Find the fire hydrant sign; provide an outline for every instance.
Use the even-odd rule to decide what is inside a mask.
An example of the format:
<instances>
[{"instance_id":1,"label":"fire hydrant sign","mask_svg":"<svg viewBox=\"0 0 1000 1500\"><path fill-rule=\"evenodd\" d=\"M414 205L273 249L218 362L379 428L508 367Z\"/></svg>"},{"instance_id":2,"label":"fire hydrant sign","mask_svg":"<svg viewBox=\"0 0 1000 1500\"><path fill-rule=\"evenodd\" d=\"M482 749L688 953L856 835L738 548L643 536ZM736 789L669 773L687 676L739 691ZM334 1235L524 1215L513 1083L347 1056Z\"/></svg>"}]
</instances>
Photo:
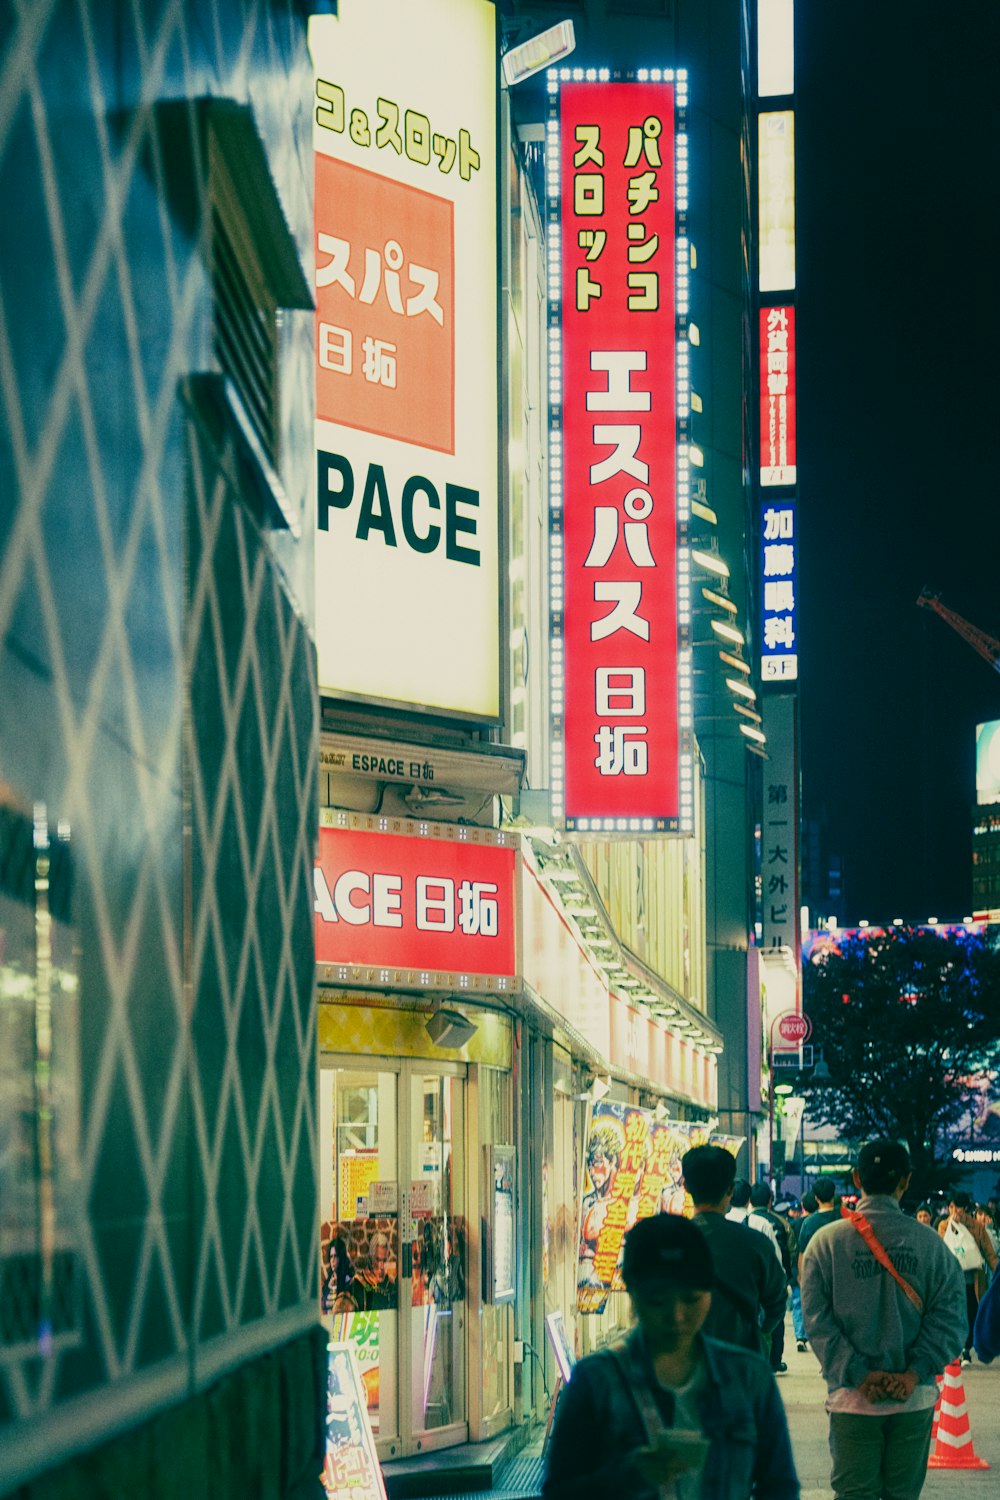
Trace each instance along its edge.
<instances>
[{"instance_id":1,"label":"fire hydrant sign","mask_svg":"<svg viewBox=\"0 0 1000 1500\"><path fill-rule=\"evenodd\" d=\"M315 357L317 460L316 624L320 691L495 720L499 712L499 528L497 466L496 10L485 0L341 0L334 15L312 17L309 36L315 67Z\"/></svg>"},{"instance_id":2,"label":"fire hydrant sign","mask_svg":"<svg viewBox=\"0 0 1000 1500\"><path fill-rule=\"evenodd\" d=\"M319 965L373 966L380 971L426 971L433 974L515 976L515 849L507 846L343 828L320 828L320 854L314 873L316 959Z\"/></svg>"}]
</instances>

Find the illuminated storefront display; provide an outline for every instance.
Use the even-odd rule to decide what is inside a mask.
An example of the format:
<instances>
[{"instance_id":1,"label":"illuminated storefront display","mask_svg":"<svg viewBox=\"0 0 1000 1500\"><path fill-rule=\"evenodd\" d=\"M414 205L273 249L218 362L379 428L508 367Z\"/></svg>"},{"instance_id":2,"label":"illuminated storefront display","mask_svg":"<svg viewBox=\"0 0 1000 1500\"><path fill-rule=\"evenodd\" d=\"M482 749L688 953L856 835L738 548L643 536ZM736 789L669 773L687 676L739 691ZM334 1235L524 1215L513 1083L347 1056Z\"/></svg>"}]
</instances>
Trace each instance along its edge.
<instances>
[{"instance_id":1,"label":"illuminated storefront display","mask_svg":"<svg viewBox=\"0 0 1000 1500\"><path fill-rule=\"evenodd\" d=\"M689 831L693 815L690 660L686 637L690 598L687 549L679 544L689 507L686 429L689 401L687 341L678 337L678 319L687 315L688 244L678 228L687 209L688 146L675 122L686 101L685 75L655 69L612 84L604 73L563 70L550 78L549 168L551 442L553 765L553 815L572 830L627 833Z\"/></svg>"},{"instance_id":2,"label":"illuminated storefront display","mask_svg":"<svg viewBox=\"0 0 1000 1500\"><path fill-rule=\"evenodd\" d=\"M316 67L315 192L317 449L316 626L321 691L491 718L499 714L497 411L496 51L494 5L478 0L342 0L336 15L313 18L310 40ZM423 65L429 35L434 37L434 68Z\"/></svg>"},{"instance_id":3,"label":"illuminated storefront display","mask_svg":"<svg viewBox=\"0 0 1000 1500\"><path fill-rule=\"evenodd\" d=\"M798 678L797 621L797 553L796 508L792 502L764 504L761 521L762 568L762 604L761 677L763 681L792 681Z\"/></svg>"},{"instance_id":4,"label":"illuminated storefront display","mask_svg":"<svg viewBox=\"0 0 1000 1500\"><path fill-rule=\"evenodd\" d=\"M343 813L339 825L320 827L320 854L314 870L316 955L322 981L338 983L374 981L382 985L403 982L429 988L453 979L459 988L500 990L509 988L516 972L515 941L515 901L516 851L505 834L457 825L435 825L436 837L358 827L359 820Z\"/></svg>"},{"instance_id":5,"label":"illuminated storefront display","mask_svg":"<svg viewBox=\"0 0 1000 1500\"><path fill-rule=\"evenodd\" d=\"M796 483L796 400L795 309L791 306L777 306L759 309L760 386L760 483L762 487L792 485Z\"/></svg>"},{"instance_id":6,"label":"illuminated storefront display","mask_svg":"<svg viewBox=\"0 0 1000 1500\"><path fill-rule=\"evenodd\" d=\"M759 142L758 177L759 201L759 289L762 293L792 291L795 285L794 110L761 113L758 118Z\"/></svg>"}]
</instances>

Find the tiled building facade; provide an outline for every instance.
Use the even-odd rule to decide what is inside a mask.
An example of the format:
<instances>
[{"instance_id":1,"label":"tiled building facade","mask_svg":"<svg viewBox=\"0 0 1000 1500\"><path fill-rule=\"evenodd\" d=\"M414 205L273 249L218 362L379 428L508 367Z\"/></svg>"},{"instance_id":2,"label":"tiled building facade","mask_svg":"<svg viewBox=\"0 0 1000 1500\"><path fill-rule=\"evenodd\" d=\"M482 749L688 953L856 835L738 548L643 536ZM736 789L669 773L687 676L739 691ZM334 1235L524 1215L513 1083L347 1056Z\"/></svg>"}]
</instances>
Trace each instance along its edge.
<instances>
[{"instance_id":1,"label":"tiled building facade","mask_svg":"<svg viewBox=\"0 0 1000 1500\"><path fill-rule=\"evenodd\" d=\"M0 23L0 632L0 1114L0 1492L23 1494L316 1494L323 1348L315 1327L316 1084L311 871L317 817L315 664L311 636L310 296L311 90L304 10L290 1L17 0Z\"/></svg>"}]
</instances>

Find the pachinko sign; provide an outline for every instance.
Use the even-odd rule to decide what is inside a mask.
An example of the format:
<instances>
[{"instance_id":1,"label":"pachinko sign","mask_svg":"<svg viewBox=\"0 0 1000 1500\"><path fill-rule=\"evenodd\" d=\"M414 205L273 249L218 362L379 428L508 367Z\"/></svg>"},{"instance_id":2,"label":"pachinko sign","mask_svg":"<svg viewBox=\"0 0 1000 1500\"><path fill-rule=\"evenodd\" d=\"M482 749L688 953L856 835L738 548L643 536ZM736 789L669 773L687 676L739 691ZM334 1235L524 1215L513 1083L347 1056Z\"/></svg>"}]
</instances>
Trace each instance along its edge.
<instances>
[{"instance_id":1,"label":"pachinko sign","mask_svg":"<svg viewBox=\"0 0 1000 1500\"><path fill-rule=\"evenodd\" d=\"M309 41L315 64L315 364L317 435L316 627L320 690L333 696L356 696L490 719L499 713L496 145L496 9L483 0L340 0L335 15L312 17Z\"/></svg>"},{"instance_id":2,"label":"pachinko sign","mask_svg":"<svg viewBox=\"0 0 1000 1500\"><path fill-rule=\"evenodd\" d=\"M688 244L677 228L687 206L687 139L675 124L687 90L682 76L658 69L627 82L589 81L565 70L550 75L549 200L559 258L550 268L550 501L552 513L552 675L556 729L552 778L554 813L571 830L611 833L688 831L693 817L690 658L684 635L691 601L686 559L678 554L679 525L686 521L689 506L686 429L689 398L687 341L678 337L678 318L687 314Z\"/></svg>"},{"instance_id":3,"label":"pachinko sign","mask_svg":"<svg viewBox=\"0 0 1000 1500\"><path fill-rule=\"evenodd\" d=\"M397 834L348 826L320 828L319 855L314 871L315 955L322 979L362 982L369 967L382 984L403 975L425 987L449 978L482 976L483 983L473 988L506 988L516 973L515 934L515 888L516 852L504 835L488 830L439 827L440 837Z\"/></svg>"}]
</instances>

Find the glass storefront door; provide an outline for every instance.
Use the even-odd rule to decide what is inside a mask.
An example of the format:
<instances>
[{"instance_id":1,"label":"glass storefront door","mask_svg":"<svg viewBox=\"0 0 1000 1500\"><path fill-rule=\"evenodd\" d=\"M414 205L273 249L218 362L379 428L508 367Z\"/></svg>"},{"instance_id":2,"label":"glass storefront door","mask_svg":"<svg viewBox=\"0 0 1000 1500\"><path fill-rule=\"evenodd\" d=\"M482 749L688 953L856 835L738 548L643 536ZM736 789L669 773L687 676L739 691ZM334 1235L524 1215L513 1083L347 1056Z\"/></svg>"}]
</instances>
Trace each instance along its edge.
<instances>
[{"instance_id":1,"label":"glass storefront door","mask_svg":"<svg viewBox=\"0 0 1000 1500\"><path fill-rule=\"evenodd\" d=\"M388 1459L464 1440L467 1435L466 1374L466 1220L465 1066L461 1065L346 1058L324 1062L320 1085L322 1313L333 1339L352 1343L358 1359L380 1458Z\"/></svg>"}]
</instances>

